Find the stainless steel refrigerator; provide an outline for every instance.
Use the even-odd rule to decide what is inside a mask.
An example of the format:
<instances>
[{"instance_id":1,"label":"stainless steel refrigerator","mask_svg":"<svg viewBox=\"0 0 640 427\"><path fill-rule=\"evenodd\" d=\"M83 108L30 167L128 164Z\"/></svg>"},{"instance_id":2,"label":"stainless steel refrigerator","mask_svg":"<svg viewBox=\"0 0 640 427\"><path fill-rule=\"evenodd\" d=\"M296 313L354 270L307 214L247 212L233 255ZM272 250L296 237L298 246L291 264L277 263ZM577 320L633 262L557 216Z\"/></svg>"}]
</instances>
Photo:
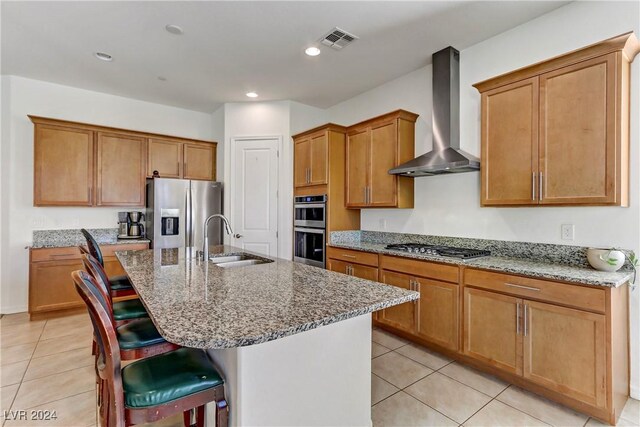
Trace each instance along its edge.
<instances>
[{"instance_id":1,"label":"stainless steel refrigerator","mask_svg":"<svg viewBox=\"0 0 640 427\"><path fill-rule=\"evenodd\" d=\"M207 217L213 214L222 214L222 183L218 182L164 178L147 179L146 187L147 195L147 204L145 220L147 237L151 240L151 248L171 248L194 247L202 251L204 236L203 224ZM222 244L222 222L215 219L209 222L208 233L210 246Z\"/></svg>"}]
</instances>

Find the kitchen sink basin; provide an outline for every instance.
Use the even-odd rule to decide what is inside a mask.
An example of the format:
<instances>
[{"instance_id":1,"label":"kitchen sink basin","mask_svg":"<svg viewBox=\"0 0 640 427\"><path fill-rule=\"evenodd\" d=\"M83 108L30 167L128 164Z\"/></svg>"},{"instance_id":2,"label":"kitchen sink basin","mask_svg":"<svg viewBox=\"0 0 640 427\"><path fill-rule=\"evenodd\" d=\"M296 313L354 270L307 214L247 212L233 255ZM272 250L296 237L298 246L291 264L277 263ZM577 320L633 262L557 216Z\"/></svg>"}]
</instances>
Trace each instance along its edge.
<instances>
[{"instance_id":1,"label":"kitchen sink basin","mask_svg":"<svg viewBox=\"0 0 640 427\"><path fill-rule=\"evenodd\" d=\"M261 264L269 263L273 262L272 260L252 255L245 253L238 253L240 254L222 255L218 256L214 255L210 256L209 260L219 267L224 268L230 268L247 266Z\"/></svg>"}]
</instances>

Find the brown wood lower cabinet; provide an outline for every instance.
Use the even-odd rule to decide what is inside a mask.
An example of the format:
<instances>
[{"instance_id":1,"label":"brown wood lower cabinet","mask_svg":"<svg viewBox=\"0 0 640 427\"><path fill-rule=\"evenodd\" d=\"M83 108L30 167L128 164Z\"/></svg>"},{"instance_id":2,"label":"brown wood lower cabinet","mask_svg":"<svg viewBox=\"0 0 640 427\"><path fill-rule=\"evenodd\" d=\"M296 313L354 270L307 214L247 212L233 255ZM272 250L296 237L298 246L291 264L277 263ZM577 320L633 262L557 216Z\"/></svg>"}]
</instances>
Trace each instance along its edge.
<instances>
[{"instance_id":1,"label":"brown wood lower cabinet","mask_svg":"<svg viewBox=\"0 0 640 427\"><path fill-rule=\"evenodd\" d=\"M523 376L529 380L584 402L600 407L606 407L606 357L605 316L598 314L537 302L524 300L523 357L524 355Z\"/></svg>"},{"instance_id":2,"label":"brown wood lower cabinet","mask_svg":"<svg viewBox=\"0 0 640 427\"><path fill-rule=\"evenodd\" d=\"M368 280L378 281L378 271L377 267L372 267L358 264L354 263L350 263L333 259L329 259L327 264L327 268L332 271L334 271Z\"/></svg>"},{"instance_id":3,"label":"brown wood lower cabinet","mask_svg":"<svg viewBox=\"0 0 640 427\"><path fill-rule=\"evenodd\" d=\"M431 279L416 277L415 282L421 298L417 301L416 326L415 334L419 337L449 349L458 350L459 287L458 285Z\"/></svg>"},{"instance_id":4,"label":"brown wood lower cabinet","mask_svg":"<svg viewBox=\"0 0 640 427\"><path fill-rule=\"evenodd\" d=\"M416 302L410 302L383 309L378 316L378 321L385 324L406 332L413 333L416 327ZM381 277L381 282L387 284L406 289L412 290L413 282L412 276L385 270L382 270L380 275Z\"/></svg>"},{"instance_id":5,"label":"brown wood lower cabinet","mask_svg":"<svg viewBox=\"0 0 640 427\"><path fill-rule=\"evenodd\" d=\"M419 300L381 310L374 314L374 324L421 344L432 347L459 361L491 373L505 380L613 424L617 421L629 395L628 286L613 288L566 283L448 264L332 247L327 247L328 269L420 292Z\"/></svg>"},{"instance_id":6,"label":"brown wood lower cabinet","mask_svg":"<svg viewBox=\"0 0 640 427\"><path fill-rule=\"evenodd\" d=\"M521 300L510 296L465 287L464 294L464 330L463 353L506 372L522 375L522 359L521 355L522 339L519 329Z\"/></svg>"},{"instance_id":7,"label":"brown wood lower cabinet","mask_svg":"<svg viewBox=\"0 0 640 427\"><path fill-rule=\"evenodd\" d=\"M65 247L63 248L38 248L30 250L29 297L29 312L32 319L46 315L54 315L59 312L82 309L84 304L76 291L71 278L71 272L83 269L80 252L77 247ZM148 248L147 242L142 244L106 245L102 247L106 272L109 276L120 275L125 273L113 252L120 250L135 250Z\"/></svg>"}]
</instances>

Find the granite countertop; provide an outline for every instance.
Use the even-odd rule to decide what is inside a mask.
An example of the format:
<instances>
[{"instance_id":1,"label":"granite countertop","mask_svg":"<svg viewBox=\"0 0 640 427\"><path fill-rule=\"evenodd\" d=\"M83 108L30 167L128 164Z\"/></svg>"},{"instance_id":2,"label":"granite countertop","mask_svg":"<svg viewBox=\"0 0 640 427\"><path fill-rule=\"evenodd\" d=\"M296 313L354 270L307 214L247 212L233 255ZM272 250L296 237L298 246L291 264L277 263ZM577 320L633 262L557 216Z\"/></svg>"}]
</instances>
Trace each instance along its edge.
<instances>
[{"instance_id":1,"label":"granite countertop","mask_svg":"<svg viewBox=\"0 0 640 427\"><path fill-rule=\"evenodd\" d=\"M86 241L79 229L63 229L59 230L35 230L33 233L33 241L30 247L34 249L43 248L70 247L81 245L85 245ZM118 239L118 229L115 228L111 229L86 229L96 240L99 245L118 245L129 244L150 243L149 239L142 238L138 239Z\"/></svg>"},{"instance_id":2,"label":"granite countertop","mask_svg":"<svg viewBox=\"0 0 640 427\"><path fill-rule=\"evenodd\" d=\"M210 262L205 263L189 256L189 249L157 249L137 251L117 251L117 256L154 323L163 337L173 343L194 348L233 348L266 342L376 311L388 307L417 299L417 292L366 280L291 261L269 257L273 262L245 267L221 268ZM229 246L211 247L211 254L232 254L246 251Z\"/></svg>"},{"instance_id":3,"label":"granite countertop","mask_svg":"<svg viewBox=\"0 0 640 427\"><path fill-rule=\"evenodd\" d=\"M466 260L439 256L403 252L394 250L385 249L386 243L365 242L353 240L352 241L332 242L329 247L344 248L422 260L435 261L448 264L461 265L500 272L510 273L533 277L607 287L619 287L633 278L633 271L604 272L581 266L536 261L520 258L490 256Z\"/></svg>"}]
</instances>

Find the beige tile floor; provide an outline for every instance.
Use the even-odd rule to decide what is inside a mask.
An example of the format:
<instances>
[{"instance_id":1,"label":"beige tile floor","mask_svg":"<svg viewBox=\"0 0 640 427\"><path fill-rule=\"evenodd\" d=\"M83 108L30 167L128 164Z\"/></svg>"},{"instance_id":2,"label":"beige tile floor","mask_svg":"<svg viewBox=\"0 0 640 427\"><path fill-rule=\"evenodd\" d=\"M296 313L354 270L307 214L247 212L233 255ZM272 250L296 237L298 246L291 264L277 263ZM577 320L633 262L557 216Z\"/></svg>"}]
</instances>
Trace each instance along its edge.
<instances>
[{"instance_id":1,"label":"beige tile floor","mask_svg":"<svg viewBox=\"0 0 640 427\"><path fill-rule=\"evenodd\" d=\"M439 354L414 344L380 329L373 328L372 337L372 420L374 426L537 426L603 426L600 422L583 414L525 391L491 376L466 367ZM640 401L629 399L617 426L640 426Z\"/></svg>"},{"instance_id":2,"label":"beige tile floor","mask_svg":"<svg viewBox=\"0 0 640 427\"><path fill-rule=\"evenodd\" d=\"M372 336L372 418L374 426L529 426L545 425L566 426L601 426L597 420L531 394L492 377L465 367L442 356L379 329L374 329ZM43 321L29 322L27 314L5 315L0 320L0 392L3 426L38 426L91 427L96 424L93 360L90 350L92 332L87 314ZM56 411L57 419L44 422L35 420L26 421L14 420L4 417L5 410ZM640 401L630 400L625 408L618 426L640 426ZM156 427L176 427L182 425L182 417L178 416L153 425Z\"/></svg>"}]
</instances>

